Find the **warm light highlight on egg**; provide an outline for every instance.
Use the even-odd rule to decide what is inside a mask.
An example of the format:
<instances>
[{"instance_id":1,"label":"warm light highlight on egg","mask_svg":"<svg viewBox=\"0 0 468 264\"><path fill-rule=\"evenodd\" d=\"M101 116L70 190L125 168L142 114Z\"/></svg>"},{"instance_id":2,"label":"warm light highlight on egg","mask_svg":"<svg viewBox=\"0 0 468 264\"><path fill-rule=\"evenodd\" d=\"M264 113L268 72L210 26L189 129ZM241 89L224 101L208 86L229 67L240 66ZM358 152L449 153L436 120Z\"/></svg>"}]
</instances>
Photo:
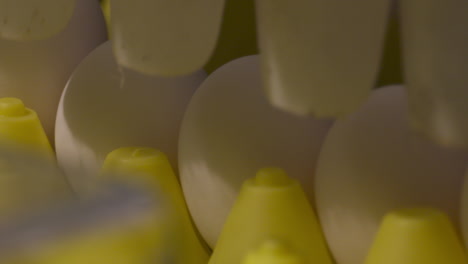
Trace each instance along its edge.
<instances>
[{"instance_id":1,"label":"warm light highlight on egg","mask_svg":"<svg viewBox=\"0 0 468 264\"><path fill-rule=\"evenodd\" d=\"M403 207L433 207L449 214L455 222L458 218L460 193L467 155L464 153L443 148L424 138L410 129L407 118L407 102L405 90L402 86L390 86L375 90L367 103L355 113L345 119L335 122L324 143L318 163L315 186L317 209L323 229L334 257L339 264L362 264L383 216L390 210Z\"/></svg>"},{"instance_id":2,"label":"warm light highlight on egg","mask_svg":"<svg viewBox=\"0 0 468 264\"><path fill-rule=\"evenodd\" d=\"M140 74L130 70L119 68L112 54L111 43L107 42L96 49L79 65L72 76L63 94L57 115L56 134L56 147L59 164L64 168L71 180L74 187L82 190L94 185L94 178L85 178L85 175L95 175L99 170L107 154L120 147L137 146L151 147L159 149L168 155L172 165L176 168L177 143L180 123L186 107L193 93L206 75L202 70L187 76L171 78L154 77Z\"/></svg>"},{"instance_id":3,"label":"warm light highlight on egg","mask_svg":"<svg viewBox=\"0 0 468 264\"><path fill-rule=\"evenodd\" d=\"M202 84L190 103L182 124L179 149L179 164L181 181L190 211L197 227L210 246L214 247L225 220L240 189L242 182L253 175L262 167L273 166L284 168L288 174L297 179L303 184L309 197L312 198L315 164L321 145L330 125L330 121L298 116L274 108L263 94L258 55L253 55L234 60L223 66L210 75Z\"/></svg>"}]
</instances>

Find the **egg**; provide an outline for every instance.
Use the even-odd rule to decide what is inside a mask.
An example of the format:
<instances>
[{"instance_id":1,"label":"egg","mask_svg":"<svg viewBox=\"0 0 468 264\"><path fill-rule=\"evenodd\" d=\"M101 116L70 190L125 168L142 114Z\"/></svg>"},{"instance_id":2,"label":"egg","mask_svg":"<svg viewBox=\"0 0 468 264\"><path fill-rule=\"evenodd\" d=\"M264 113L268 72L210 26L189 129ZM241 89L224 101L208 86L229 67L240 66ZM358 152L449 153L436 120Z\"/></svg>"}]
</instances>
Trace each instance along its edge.
<instances>
[{"instance_id":1,"label":"egg","mask_svg":"<svg viewBox=\"0 0 468 264\"><path fill-rule=\"evenodd\" d=\"M53 136L56 113L61 94L70 75L79 62L92 50L106 39L105 22L97 0L77 0L73 16L64 30L50 38L41 40L22 42L0 39L0 97L15 97L20 99L29 107L36 111L51 142L53 142Z\"/></svg>"},{"instance_id":2,"label":"egg","mask_svg":"<svg viewBox=\"0 0 468 264\"><path fill-rule=\"evenodd\" d=\"M331 120L319 120L309 117L299 117L274 108L263 95L258 54L234 60L218 69L205 80L195 94L189 105L181 127L179 145L179 168L181 182L189 209L196 225L207 243L213 248L215 245L226 218L237 196L243 181L254 176L258 169L270 166L281 167L292 177L298 179L308 191L308 197L312 199L312 189L316 161L322 141L326 134L331 123Z\"/></svg>"},{"instance_id":3,"label":"egg","mask_svg":"<svg viewBox=\"0 0 468 264\"><path fill-rule=\"evenodd\" d=\"M407 101L406 92L403 86L389 86L375 90L369 100L356 112L345 119L335 122L324 142L317 166L315 189L317 211L329 246L338 264L363 264L382 217L389 211L403 207L433 207L450 215L453 221L458 220L459 199L467 155L462 152L443 148L422 137L410 128L407 119Z\"/></svg>"},{"instance_id":4,"label":"egg","mask_svg":"<svg viewBox=\"0 0 468 264\"><path fill-rule=\"evenodd\" d=\"M172 165L177 167L177 145L180 125L186 106L195 90L206 76L205 72L201 70L186 76L167 78L143 75L136 72L119 67L114 58L110 42L106 42L93 51L75 70L66 87L62 96L57 114L56 131L56 151L59 164L65 171L75 189L79 192L86 192L95 185L96 174L100 169L107 154L120 147L128 147L139 146L156 148L167 154Z\"/></svg>"}]
</instances>

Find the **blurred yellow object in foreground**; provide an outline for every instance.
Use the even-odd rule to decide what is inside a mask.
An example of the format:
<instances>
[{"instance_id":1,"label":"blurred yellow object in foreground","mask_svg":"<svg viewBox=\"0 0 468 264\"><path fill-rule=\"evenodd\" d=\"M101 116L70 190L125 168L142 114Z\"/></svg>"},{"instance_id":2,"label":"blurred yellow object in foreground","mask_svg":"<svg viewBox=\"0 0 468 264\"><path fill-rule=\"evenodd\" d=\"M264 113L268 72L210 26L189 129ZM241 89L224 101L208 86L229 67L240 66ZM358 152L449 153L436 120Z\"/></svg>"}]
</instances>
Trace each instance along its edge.
<instances>
[{"instance_id":1,"label":"blurred yellow object in foreground","mask_svg":"<svg viewBox=\"0 0 468 264\"><path fill-rule=\"evenodd\" d=\"M74 194L65 177L56 164L34 154L27 153L10 148L2 148L0 145L0 222L10 219L19 215L29 214L32 212L37 211L52 204L60 203L73 197Z\"/></svg>"},{"instance_id":2,"label":"blurred yellow object in foreground","mask_svg":"<svg viewBox=\"0 0 468 264\"><path fill-rule=\"evenodd\" d=\"M0 263L9 264L102 264L106 263L119 264L139 264L168 263L174 261L170 259L178 252L177 230L172 228L174 223L166 209L165 205L155 200L154 195L150 195L138 188L129 185L111 184L104 189L96 196L86 201L79 201L43 213L24 221L17 221L0 229Z\"/></svg>"}]
</instances>

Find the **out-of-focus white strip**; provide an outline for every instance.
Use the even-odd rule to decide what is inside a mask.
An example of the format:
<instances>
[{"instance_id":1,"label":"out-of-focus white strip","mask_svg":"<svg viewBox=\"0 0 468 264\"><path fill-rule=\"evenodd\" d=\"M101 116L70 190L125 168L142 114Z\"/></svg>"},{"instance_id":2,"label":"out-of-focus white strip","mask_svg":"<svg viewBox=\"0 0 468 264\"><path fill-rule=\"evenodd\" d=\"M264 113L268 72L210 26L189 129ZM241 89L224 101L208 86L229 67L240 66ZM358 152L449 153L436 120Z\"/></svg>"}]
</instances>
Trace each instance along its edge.
<instances>
[{"instance_id":1,"label":"out-of-focus white strip","mask_svg":"<svg viewBox=\"0 0 468 264\"><path fill-rule=\"evenodd\" d=\"M412 126L439 143L447 146L468 148L468 0L429 0L422 2L418 0L405 0L400 2L400 7L402 32L405 79L409 94L410 118Z\"/></svg>"},{"instance_id":2,"label":"out-of-focus white strip","mask_svg":"<svg viewBox=\"0 0 468 264\"><path fill-rule=\"evenodd\" d=\"M76 0L0 0L0 37L5 39L23 41L49 38L63 30L68 24L71 19L76 4Z\"/></svg>"},{"instance_id":3,"label":"out-of-focus white strip","mask_svg":"<svg viewBox=\"0 0 468 264\"><path fill-rule=\"evenodd\" d=\"M201 68L206 64L215 48L222 20L224 5L224 0L204 0L194 1L172 0L111 0L111 19L113 50L119 64L128 68L144 73L152 75L175 76L188 74Z\"/></svg>"},{"instance_id":4,"label":"out-of-focus white strip","mask_svg":"<svg viewBox=\"0 0 468 264\"><path fill-rule=\"evenodd\" d=\"M379 66L390 9L391 0L358 0L352 1L330 0L256 0L258 32L264 83L268 98L275 106L287 111L298 114L312 114L322 117L333 117L342 116L354 110L366 99L376 80L379 70Z\"/></svg>"}]
</instances>

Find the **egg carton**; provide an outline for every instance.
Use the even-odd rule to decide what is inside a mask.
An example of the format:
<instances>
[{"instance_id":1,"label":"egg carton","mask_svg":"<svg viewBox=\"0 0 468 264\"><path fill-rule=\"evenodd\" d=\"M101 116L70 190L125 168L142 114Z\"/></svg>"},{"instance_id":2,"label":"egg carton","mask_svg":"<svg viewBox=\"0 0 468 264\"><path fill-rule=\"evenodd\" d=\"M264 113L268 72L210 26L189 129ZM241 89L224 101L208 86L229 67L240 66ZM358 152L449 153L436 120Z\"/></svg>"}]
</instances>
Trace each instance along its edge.
<instances>
[{"instance_id":1,"label":"egg carton","mask_svg":"<svg viewBox=\"0 0 468 264\"><path fill-rule=\"evenodd\" d=\"M434 1L398 0L322 1L317 0L271 1L206 0L199 2L124 0L101 1L103 14L97 0L0 0L0 98L0 116L0 189L3 197L0 201L0 262L24 263L131 263L180 262L250 264L261 262L366 264L381 263L466 263L467 217L466 153L459 149L468 147L468 103L468 2L459 0ZM138 188L111 197L91 194L107 188L102 171L125 181L124 189L136 184ZM135 196L145 197L160 206L133 209Z\"/></svg>"},{"instance_id":2,"label":"egg carton","mask_svg":"<svg viewBox=\"0 0 468 264\"><path fill-rule=\"evenodd\" d=\"M289 177L283 169L273 167L260 169L256 176L245 181L226 221L216 246L211 253L196 236L183 200L182 191L165 155L158 151L148 148L120 148L110 153L104 164L105 173L99 187L85 197L73 198L53 203L41 210L21 215L13 220L0 222L0 263L96 263L120 261L124 263L185 263L189 260L193 263L289 263L335 263L330 253L316 214L309 202L299 182ZM385 216L369 250L365 263L466 263L466 253L451 222L446 214L433 208L404 208L391 211Z\"/></svg>"}]
</instances>

